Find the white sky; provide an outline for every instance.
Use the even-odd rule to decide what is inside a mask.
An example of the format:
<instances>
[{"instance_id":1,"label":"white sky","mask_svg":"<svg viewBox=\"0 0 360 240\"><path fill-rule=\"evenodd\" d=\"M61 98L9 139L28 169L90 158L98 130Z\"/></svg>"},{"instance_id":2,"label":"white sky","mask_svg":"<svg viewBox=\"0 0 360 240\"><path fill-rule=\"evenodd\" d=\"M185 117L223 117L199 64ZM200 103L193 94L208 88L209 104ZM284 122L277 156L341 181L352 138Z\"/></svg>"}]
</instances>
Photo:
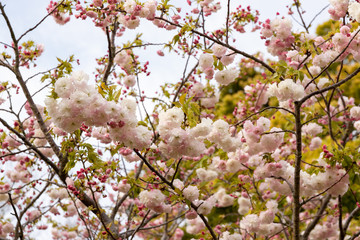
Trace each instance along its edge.
<instances>
[{"instance_id":1,"label":"white sky","mask_svg":"<svg viewBox=\"0 0 360 240\"><path fill-rule=\"evenodd\" d=\"M77 70L82 70L91 75L94 71L96 65L95 58L104 55L107 49L106 42L106 37L102 30L94 27L92 21L84 21L78 20L73 17L69 23L63 26L57 25L50 17L34 31L29 34L24 40L32 39L37 43L41 43L45 45L45 50L42 56L37 61L38 67L30 71L30 75L38 71L43 71L53 67L57 64L56 57L64 59L74 53L76 59L80 59L81 66L75 66ZM165 53L165 57L158 57L155 52L162 47L147 47L152 51L147 51L146 56L140 55L140 60L150 60L151 76L141 79L141 88L151 95L158 89L160 84L166 82L176 82L181 78L185 59L175 55L170 55ZM42 17L46 15L46 8L49 0L1 0L2 3L6 5L6 10L13 25L17 36L29 28L35 25ZM257 9L261 12L260 19L263 20L276 17L276 12L280 12L280 16L286 15L287 11L284 5L293 2L282 0L232 0L233 6L241 5L244 6L251 5L253 9ZM150 23L146 23L146 20L141 20L145 27L140 27L134 30L127 30L126 35L117 40L118 43L127 41L126 37L135 35L136 33L143 32L146 40L159 43L166 42L176 34L176 31L170 31L160 30ZM233 45L239 49L251 53L259 51L265 51L264 41L259 39L258 32L254 34L241 34ZM308 22L319 11L328 4L328 0L303 0L303 6L306 11L305 18ZM223 11L209 18L208 26L213 27L222 26L225 22L224 17L226 12ZM9 43L9 34L1 18L0 37L1 41ZM0 70L0 81L4 81L9 75L8 71ZM186 0L173 0L173 5L182 5L187 8ZM317 23L318 23L328 18L328 14L325 10L319 17ZM302 29L295 21L292 28L296 29ZM28 75L29 71L24 71L24 75ZM219 1L226 3L226 0ZM36 83L33 89L36 89Z\"/></svg>"}]
</instances>

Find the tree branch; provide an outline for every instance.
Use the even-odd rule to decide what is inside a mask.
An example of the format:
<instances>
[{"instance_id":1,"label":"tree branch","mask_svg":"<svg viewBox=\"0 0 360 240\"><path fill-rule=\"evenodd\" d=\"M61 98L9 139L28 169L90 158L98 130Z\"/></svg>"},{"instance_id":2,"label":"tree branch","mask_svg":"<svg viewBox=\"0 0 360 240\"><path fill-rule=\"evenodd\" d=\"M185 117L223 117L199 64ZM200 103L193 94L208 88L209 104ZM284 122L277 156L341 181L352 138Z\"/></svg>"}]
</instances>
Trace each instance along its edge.
<instances>
[{"instance_id":1,"label":"tree branch","mask_svg":"<svg viewBox=\"0 0 360 240\"><path fill-rule=\"evenodd\" d=\"M273 73L277 72L271 67L263 61L247 53L237 49L225 43L224 43L217 39L212 38L209 36L196 30L192 29L191 28L191 32L201 36L212 41L229 49L236 53L237 53L245 57L253 60L261 65L267 69L272 73ZM166 19L157 17L154 19L159 19L179 28L182 28L183 26L174 23Z\"/></svg>"},{"instance_id":2,"label":"tree branch","mask_svg":"<svg viewBox=\"0 0 360 240\"><path fill-rule=\"evenodd\" d=\"M16 209L14 204L10 193L8 193L9 199L9 201L14 211L14 214L17 220L17 225L15 225L20 227L20 233L19 231L15 229L15 235L14 239L17 239L18 237L22 240L24 239L23 236L23 229L21 223L21 219L17 213Z\"/></svg>"},{"instance_id":3,"label":"tree branch","mask_svg":"<svg viewBox=\"0 0 360 240\"><path fill-rule=\"evenodd\" d=\"M331 198L331 195L327 195L323 200L322 204L317 213L316 214L315 218L312 221L307 227L302 236L302 238L303 240L307 240L311 232L315 227L318 223L323 215L322 215L326 208Z\"/></svg>"},{"instance_id":4,"label":"tree branch","mask_svg":"<svg viewBox=\"0 0 360 240\"><path fill-rule=\"evenodd\" d=\"M133 149L134 151L152 172L156 174L160 179L172 189L174 190L176 189L172 183L170 182L155 169L139 152L138 150L134 149ZM202 220L209 231L213 239L213 240L217 240L218 239L214 231L210 225L207 220L202 214L198 213L197 213L198 215ZM196 211L197 211L198 207L193 203L191 201L191 207Z\"/></svg>"}]
</instances>

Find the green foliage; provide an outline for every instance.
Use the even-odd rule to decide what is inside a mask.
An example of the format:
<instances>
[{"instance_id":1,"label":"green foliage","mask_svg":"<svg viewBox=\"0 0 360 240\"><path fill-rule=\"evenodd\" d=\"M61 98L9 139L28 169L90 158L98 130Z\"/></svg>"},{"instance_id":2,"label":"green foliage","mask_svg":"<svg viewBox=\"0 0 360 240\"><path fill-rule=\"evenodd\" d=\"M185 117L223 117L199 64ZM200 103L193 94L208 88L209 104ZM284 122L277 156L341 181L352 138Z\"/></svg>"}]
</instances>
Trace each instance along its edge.
<instances>
[{"instance_id":1,"label":"green foliage","mask_svg":"<svg viewBox=\"0 0 360 240\"><path fill-rule=\"evenodd\" d=\"M237 211L238 211L238 206L234 205L227 207L215 207L208 216L207 216L209 220L209 224L212 226L215 226L220 224L229 223L233 223L239 220L240 216Z\"/></svg>"},{"instance_id":2,"label":"green foliage","mask_svg":"<svg viewBox=\"0 0 360 240\"><path fill-rule=\"evenodd\" d=\"M334 32L338 30L340 26L340 22L339 21L329 20L317 26L316 31L316 33L317 35L325 37Z\"/></svg>"},{"instance_id":3,"label":"green foliage","mask_svg":"<svg viewBox=\"0 0 360 240\"><path fill-rule=\"evenodd\" d=\"M54 85L57 79L58 80L60 78L65 77L71 74L73 70L73 66L72 65L75 60L74 57L74 55L71 55L67 60L63 60L59 58L57 58L57 60L59 63L53 72L50 71L44 74L43 75L41 78L41 82L44 82L49 79L52 85ZM53 98L57 98L57 95L54 90L53 92L52 90L51 95Z\"/></svg>"},{"instance_id":4,"label":"green foliage","mask_svg":"<svg viewBox=\"0 0 360 240\"><path fill-rule=\"evenodd\" d=\"M108 101L113 101L117 103L119 101L121 94L122 89L121 88L119 89L117 85L107 85L103 82L101 82L101 84L98 88L98 92Z\"/></svg>"},{"instance_id":5,"label":"green foliage","mask_svg":"<svg viewBox=\"0 0 360 240\"><path fill-rule=\"evenodd\" d=\"M169 9L175 6L172 5L168 3L170 3L170 0L160 0L162 1L158 4L157 9L161 11L161 12L165 14L169 12L167 11L171 10Z\"/></svg>"},{"instance_id":6,"label":"green foliage","mask_svg":"<svg viewBox=\"0 0 360 240\"><path fill-rule=\"evenodd\" d=\"M62 145L61 151L63 155L67 157L68 161L64 169L67 172L74 168L78 162L86 163L90 163L90 167L94 169L101 169L105 166L104 163L99 156L95 149L92 145L81 140L81 130L77 130L69 136L65 138L61 145Z\"/></svg>"},{"instance_id":7,"label":"green foliage","mask_svg":"<svg viewBox=\"0 0 360 240\"><path fill-rule=\"evenodd\" d=\"M187 98L187 94L182 94L179 98L179 103L175 103L175 106L179 107L182 109L186 116L186 120L187 124L191 127L193 127L199 122L199 118L198 117L200 114L200 107L198 103L192 101L193 97L191 97Z\"/></svg>"}]
</instances>

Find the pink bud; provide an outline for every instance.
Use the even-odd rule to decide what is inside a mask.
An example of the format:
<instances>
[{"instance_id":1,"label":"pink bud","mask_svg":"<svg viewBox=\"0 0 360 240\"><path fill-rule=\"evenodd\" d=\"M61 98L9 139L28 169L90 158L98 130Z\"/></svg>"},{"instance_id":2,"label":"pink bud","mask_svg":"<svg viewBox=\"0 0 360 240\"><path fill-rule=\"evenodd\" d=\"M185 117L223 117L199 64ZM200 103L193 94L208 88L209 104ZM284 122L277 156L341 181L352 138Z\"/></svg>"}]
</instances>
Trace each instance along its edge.
<instances>
[{"instance_id":1,"label":"pink bud","mask_svg":"<svg viewBox=\"0 0 360 240\"><path fill-rule=\"evenodd\" d=\"M164 56L164 55L163 51L159 50L158 49L157 54L160 56Z\"/></svg>"},{"instance_id":2,"label":"pink bud","mask_svg":"<svg viewBox=\"0 0 360 240\"><path fill-rule=\"evenodd\" d=\"M102 5L102 0L93 0L93 3L95 7L101 7Z\"/></svg>"},{"instance_id":3,"label":"pink bud","mask_svg":"<svg viewBox=\"0 0 360 240\"><path fill-rule=\"evenodd\" d=\"M194 219L198 216L197 215L196 211L192 210L188 212L185 214L186 219L190 219L188 220Z\"/></svg>"},{"instance_id":4,"label":"pink bud","mask_svg":"<svg viewBox=\"0 0 360 240\"><path fill-rule=\"evenodd\" d=\"M97 17L97 13L96 13L93 11L89 11L85 14L88 16L92 18L96 18Z\"/></svg>"}]
</instances>

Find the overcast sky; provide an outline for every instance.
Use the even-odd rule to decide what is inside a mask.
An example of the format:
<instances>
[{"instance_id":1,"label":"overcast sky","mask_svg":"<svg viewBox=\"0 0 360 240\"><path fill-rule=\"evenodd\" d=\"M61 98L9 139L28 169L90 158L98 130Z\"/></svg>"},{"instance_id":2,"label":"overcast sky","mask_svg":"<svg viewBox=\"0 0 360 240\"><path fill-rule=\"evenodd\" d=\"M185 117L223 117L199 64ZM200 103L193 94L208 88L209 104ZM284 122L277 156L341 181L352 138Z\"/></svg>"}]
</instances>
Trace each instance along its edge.
<instances>
[{"instance_id":1,"label":"overcast sky","mask_svg":"<svg viewBox=\"0 0 360 240\"><path fill-rule=\"evenodd\" d=\"M25 75L51 68L57 64L56 57L64 59L73 54L80 60L81 65L75 67L86 72L91 75L94 71L96 65L95 58L102 56L106 53L106 38L101 29L94 27L91 21L84 21L78 20L72 17L71 21L67 24L63 26L57 25L50 17L34 31L29 34L25 39L32 39L37 43L41 43L45 45L45 50L42 56L38 60L38 67L29 72L25 71ZM146 58L142 57L141 60L145 60L150 59L150 67L152 74L144 79L141 79L141 86L151 95L160 84L167 81L176 82L181 78L183 67L185 60L180 57L167 55L163 58L159 57L154 53L161 47L150 47L151 51L147 51ZM13 25L16 34L19 35L29 28L35 25L41 18L47 14L46 10L49 0L0 0L6 6L6 10ZM233 1L233 6L241 4L243 6L251 5L253 9L258 9L261 14L260 19L264 20L268 18L272 19L276 17L276 12L280 12L280 16L286 15L287 10L283 3L288 4L293 1L277 0L239 0ZM144 32L144 38L150 41L159 43L168 41L177 31L166 32L158 29L150 23L145 23L144 27L140 27L134 30L127 30L127 34L123 37L118 39L118 43L127 41L128 36L133 36L137 33ZM258 51L265 51L264 41L259 39L258 32L255 34L241 34L234 45L238 49L243 50L249 53L254 53ZM324 7L328 4L328 0L304 0L302 5L306 11L305 18L308 22ZM208 26L214 27L223 25L225 10L211 17ZM0 40L4 42L9 42L9 34L2 19L0 30ZM317 19L317 23L324 21L328 18L328 14L325 10ZM9 75L6 70L0 69L0 75L3 81ZM186 0L174 0L172 4L186 6ZM292 28L296 29L302 29L295 21ZM142 23L147 22L142 19ZM220 1L225 3L228 1Z\"/></svg>"}]
</instances>

